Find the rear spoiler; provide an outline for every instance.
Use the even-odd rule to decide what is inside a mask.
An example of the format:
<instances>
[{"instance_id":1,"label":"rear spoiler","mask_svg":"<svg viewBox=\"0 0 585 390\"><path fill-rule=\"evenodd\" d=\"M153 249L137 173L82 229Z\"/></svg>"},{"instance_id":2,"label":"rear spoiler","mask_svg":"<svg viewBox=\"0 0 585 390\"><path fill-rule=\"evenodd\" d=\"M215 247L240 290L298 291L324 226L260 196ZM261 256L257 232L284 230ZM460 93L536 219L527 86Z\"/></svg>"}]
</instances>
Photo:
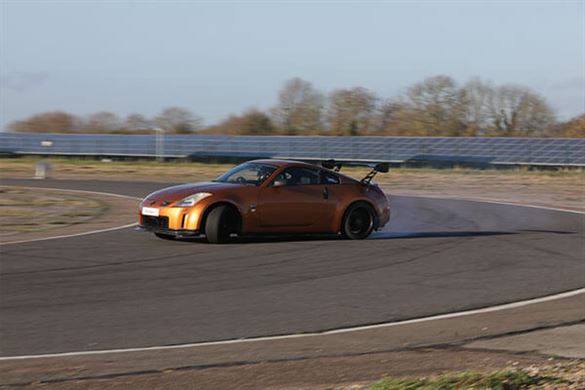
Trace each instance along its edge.
<instances>
[{"instance_id":1,"label":"rear spoiler","mask_svg":"<svg viewBox=\"0 0 585 390\"><path fill-rule=\"evenodd\" d=\"M306 162L320 165L325 168L338 172L345 166L366 167L373 168L365 177L360 180L361 183L366 185L370 184L375 175L380 172L382 173L386 173L390 170L388 162L370 161L333 160L335 159L323 160L312 158L299 158L281 157L281 159ZM277 158L276 156L271 158Z\"/></svg>"},{"instance_id":2,"label":"rear spoiler","mask_svg":"<svg viewBox=\"0 0 585 390\"><path fill-rule=\"evenodd\" d=\"M329 160L321 161L321 165L325 168L333 170L339 172L343 166L348 166L369 167L373 169L360 181L363 184L370 184L372 180L378 172L385 173L389 172L389 164L384 162L366 162L344 161L338 161L331 159Z\"/></svg>"}]
</instances>

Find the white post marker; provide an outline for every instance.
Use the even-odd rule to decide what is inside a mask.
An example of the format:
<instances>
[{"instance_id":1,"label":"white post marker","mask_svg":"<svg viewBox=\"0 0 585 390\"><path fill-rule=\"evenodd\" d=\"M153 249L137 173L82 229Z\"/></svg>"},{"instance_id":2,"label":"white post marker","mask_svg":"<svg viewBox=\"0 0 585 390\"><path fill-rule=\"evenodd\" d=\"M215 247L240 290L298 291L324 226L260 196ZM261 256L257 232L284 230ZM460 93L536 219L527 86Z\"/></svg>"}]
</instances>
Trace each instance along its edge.
<instances>
[{"instance_id":1,"label":"white post marker","mask_svg":"<svg viewBox=\"0 0 585 390\"><path fill-rule=\"evenodd\" d=\"M35 174L34 179L45 179L49 177L52 169L52 167L51 163L44 161L40 161L35 164Z\"/></svg>"},{"instance_id":2,"label":"white post marker","mask_svg":"<svg viewBox=\"0 0 585 390\"><path fill-rule=\"evenodd\" d=\"M156 149L155 153L158 161L162 161L164 158L164 136L165 130L162 128L158 127L153 129L156 133L155 148Z\"/></svg>"}]
</instances>

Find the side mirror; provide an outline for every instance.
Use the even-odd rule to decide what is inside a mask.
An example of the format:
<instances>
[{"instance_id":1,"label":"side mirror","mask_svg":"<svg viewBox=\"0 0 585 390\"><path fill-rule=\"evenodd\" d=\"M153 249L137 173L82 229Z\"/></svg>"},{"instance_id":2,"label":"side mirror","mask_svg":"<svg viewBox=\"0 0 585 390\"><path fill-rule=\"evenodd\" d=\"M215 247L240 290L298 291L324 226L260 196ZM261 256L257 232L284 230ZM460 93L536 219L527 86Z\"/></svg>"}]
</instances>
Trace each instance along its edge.
<instances>
[{"instance_id":1,"label":"side mirror","mask_svg":"<svg viewBox=\"0 0 585 390\"><path fill-rule=\"evenodd\" d=\"M277 179L272 183L272 187L279 187L287 185L285 180Z\"/></svg>"}]
</instances>

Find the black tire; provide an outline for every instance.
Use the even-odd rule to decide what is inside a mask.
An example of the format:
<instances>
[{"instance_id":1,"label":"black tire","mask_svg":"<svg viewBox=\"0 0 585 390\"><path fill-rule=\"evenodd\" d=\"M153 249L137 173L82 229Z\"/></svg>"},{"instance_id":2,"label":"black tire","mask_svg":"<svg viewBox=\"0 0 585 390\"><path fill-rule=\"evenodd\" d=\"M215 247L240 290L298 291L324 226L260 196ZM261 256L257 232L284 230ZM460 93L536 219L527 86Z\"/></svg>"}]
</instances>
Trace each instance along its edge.
<instances>
[{"instance_id":1,"label":"black tire","mask_svg":"<svg viewBox=\"0 0 585 390\"><path fill-rule=\"evenodd\" d=\"M221 205L212 209L207 216L205 226L205 232L208 243L224 243L230 241L230 234L236 233L237 225L237 216L230 206Z\"/></svg>"},{"instance_id":2,"label":"black tire","mask_svg":"<svg viewBox=\"0 0 585 390\"><path fill-rule=\"evenodd\" d=\"M174 240L176 237L172 235L160 233L154 233L156 237L160 238L161 239L170 240Z\"/></svg>"},{"instance_id":3,"label":"black tire","mask_svg":"<svg viewBox=\"0 0 585 390\"><path fill-rule=\"evenodd\" d=\"M357 203L350 206L346 212L343 219L341 232L342 232L343 237L350 239L365 239L370 235L374 228L375 216L372 207L364 203Z\"/></svg>"}]
</instances>

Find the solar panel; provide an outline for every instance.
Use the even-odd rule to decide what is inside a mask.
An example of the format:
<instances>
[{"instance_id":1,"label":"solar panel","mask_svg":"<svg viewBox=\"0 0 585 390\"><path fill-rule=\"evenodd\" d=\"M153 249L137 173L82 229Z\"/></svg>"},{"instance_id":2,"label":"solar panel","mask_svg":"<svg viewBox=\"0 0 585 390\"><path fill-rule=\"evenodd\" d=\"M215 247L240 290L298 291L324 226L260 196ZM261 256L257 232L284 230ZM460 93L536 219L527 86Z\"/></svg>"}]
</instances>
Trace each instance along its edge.
<instances>
[{"instance_id":1,"label":"solar panel","mask_svg":"<svg viewBox=\"0 0 585 390\"><path fill-rule=\"evenodd\" d=\"M296 136L264 136L166 135L164 139L164 155L180 157L195 154L199 155L260 157L279 156L297 158L326 158L395 161L405 161L421 156L468 160L472 157L487 159L494 163L585 165L585 139L515 138L384 137ZM157 152L155 135L110 135L88 134L79 135L61 134L30 134L0 133L0 150L23 154L95 155L116 156L154 156Z\"/></svg>"}]
</instances>

